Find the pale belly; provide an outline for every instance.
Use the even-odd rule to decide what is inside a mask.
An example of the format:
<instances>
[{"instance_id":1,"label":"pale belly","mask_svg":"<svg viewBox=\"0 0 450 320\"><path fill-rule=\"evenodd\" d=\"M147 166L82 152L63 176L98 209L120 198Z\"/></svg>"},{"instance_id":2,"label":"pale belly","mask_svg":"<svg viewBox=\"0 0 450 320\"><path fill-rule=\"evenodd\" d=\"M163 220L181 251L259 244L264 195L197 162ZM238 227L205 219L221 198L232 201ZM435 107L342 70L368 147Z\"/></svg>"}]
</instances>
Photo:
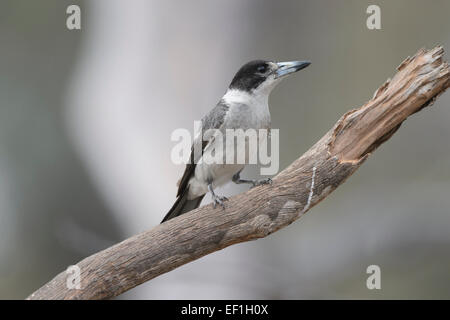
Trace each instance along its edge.
<instances>
[{"instance_id":1,"label":"pale belly","mask_svg":"<svg viewBox=\"0 0 450 320\"><path fill-rule=\"evenodd\" d=\"M201 161L196 166L195 173L189 183L189 190L188 199L192 199L208 193L208 184L212 183L213 188L220 186L230 181L234 175L243 169L246 164L258 164L259 156L259 151L262 145L267 144L267 131L270 130L270 114L267 107L253 107L243 104L238 104L234 106L239 111L231 112L226 121L229 125L224 125L221 131L223 139L218 145L215 139L208 148L219 149L216 145L222 146L221 159L219 162L209 161ZM254 128L256 132L256 140L250 141L253 138L246 139L244 144L239 145L235 139L226 139L226 128L242 128L244 131L250 128ZM228 150L233 149L233 161L229 161L230 158L227 159ZM260 133L259 129L266 129L266 135ZM262 149L267 151L267 145Z\"/></svg>"},{"instance_id":2,"label":"pale belly","mask_svg":"<svg viewBox=\"0 0 450 320\"><path fill-rule=\"evenodd\" d=\"M234 175L240 171L248 164L258 164L258 152L261 148L261 144L266 144L267 140L265 136L258 137L251 143L247 138L242 146L235 142L233 146L225 141L223 155L221 158L220 162L212 162L210 157L210 161L201 161L196 165L194 177L192 177L189 183L189 190L188 199L193 199L208 192L208 184L211 183L214 189L232 180L233 175ZM227 150L233 149L232 156L234 154L233 161L227 161ZM245 157L241 155L245 153Z\"/></svg>"},{"instance_id":3,"label":"pale belly","mask_svg":"<svg viewBox=\"0 0 450 320\"><path fill-rule=\"evenodd\" d=\"M208 184L212 183L213 188L220 186L232 180L233 175L243 169L245 165L241 164L236 164L232 165L226 164L198 164L195 171L195 176L190 180L189 185L189 193L188 198L190 200L207 193L208 191Z\"/></svg>"}]
</instances>

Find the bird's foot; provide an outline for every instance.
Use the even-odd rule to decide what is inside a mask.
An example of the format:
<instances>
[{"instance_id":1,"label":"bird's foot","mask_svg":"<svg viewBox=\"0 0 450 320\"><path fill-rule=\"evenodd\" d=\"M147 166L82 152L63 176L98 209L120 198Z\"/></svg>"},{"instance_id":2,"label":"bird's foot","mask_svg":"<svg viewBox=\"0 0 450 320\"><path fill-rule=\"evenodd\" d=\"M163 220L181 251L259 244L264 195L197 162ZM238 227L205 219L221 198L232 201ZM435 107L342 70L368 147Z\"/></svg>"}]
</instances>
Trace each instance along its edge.
<instances>
[{"instance_id":1,"label":"bird's foot","mask_svg":"<svg viewBox=\"0 0 450 320\"><path fill-rule=\"evenodd\" d=\"M257 186L269 184L272 185L273 181L271 178L265 178L267 179L253 180L252 184L254 185L251 187L255 187Z\"/></svg>"},{"instance_id":2,"label":"bird's foot","mask_svg":"<svg viewBox=\"0 0 450 320\"><path fill-rule=\"evenodd\" d=\"M224 210L225 208L224 201L228 200L228 198L224 196L219 196L215 193L211 182L209 185L208 183L208 189L211 194L213 201L213 206L215 209L218 203Z\"/></svg>"},{"instance_id":3,"label":"bird's foot","mask_svg":"<svg viewBox=\"0 0 450 320\"><path fill-rule=\"evenodd\" d=\"M213 202L213 206L215 209L218 203L224 210L225 208L224 201L227 201L228 199L227 197L223 196L219 196L215 194L212 194Z\"/></svg>"}]
</instances>

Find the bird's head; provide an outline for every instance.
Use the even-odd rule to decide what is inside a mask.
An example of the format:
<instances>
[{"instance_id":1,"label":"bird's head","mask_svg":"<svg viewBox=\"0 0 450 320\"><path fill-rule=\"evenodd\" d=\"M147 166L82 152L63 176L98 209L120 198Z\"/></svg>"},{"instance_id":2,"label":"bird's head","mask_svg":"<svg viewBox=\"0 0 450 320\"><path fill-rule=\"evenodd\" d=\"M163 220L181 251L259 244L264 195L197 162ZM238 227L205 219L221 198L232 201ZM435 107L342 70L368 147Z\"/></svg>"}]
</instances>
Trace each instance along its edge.
<instances>
[{"instance_id":1,"label":"bird's head","mask_svg":"<svg viewBox=\"0 0 450 320\"><path fill-rule=\"evenodd\" d=\"M234 77L228 89L233 89L243 91L250 93L254 93L269 94L276 85L284 78L310 65L309 61L274 62L261 60L255 60L247 63L241 67Z\"/></svg>"}]
</instances>

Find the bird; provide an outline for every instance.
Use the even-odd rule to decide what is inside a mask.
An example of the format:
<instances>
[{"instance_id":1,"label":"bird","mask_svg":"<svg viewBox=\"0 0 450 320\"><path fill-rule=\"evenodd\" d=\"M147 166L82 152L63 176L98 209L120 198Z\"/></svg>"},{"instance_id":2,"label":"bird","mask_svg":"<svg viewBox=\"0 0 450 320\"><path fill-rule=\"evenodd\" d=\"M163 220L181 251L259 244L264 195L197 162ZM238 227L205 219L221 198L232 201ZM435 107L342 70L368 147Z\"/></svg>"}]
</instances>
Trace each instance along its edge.
<instances>
[{"instance_id":1,"label":"bird","mask_svg":"<svg viewBox=\"0 0 450 320\"><path fill-rule=\"evenodd\" d=\"M310 65L310 61L299 61L277 62L262 60L253 60L243 65L234 76L225 94L211 111L202 118L201 123L202 132L212 129L224 132L228 129L266 129L270 130L271 120L268 101L270 93L282 79ZM224 207L224 201L228 199L215 193L216 188L228 182L232 181L237 184L246 183L254 186L273 183L270 178L258 180L247 180L241 179L240 174L246 163L209 163L202 161L206 151L214 147L217 142L213 135L208 137L197 136L194 140L191 150L190 160L186 165L185 171L178 183L177 199L161 222L162 223L194 209L199 206L204 196L209 192L212 197L214 208L218 204ZM194 145L200 146L202 153L194 152Z\"/></svg>"}]
</instances>

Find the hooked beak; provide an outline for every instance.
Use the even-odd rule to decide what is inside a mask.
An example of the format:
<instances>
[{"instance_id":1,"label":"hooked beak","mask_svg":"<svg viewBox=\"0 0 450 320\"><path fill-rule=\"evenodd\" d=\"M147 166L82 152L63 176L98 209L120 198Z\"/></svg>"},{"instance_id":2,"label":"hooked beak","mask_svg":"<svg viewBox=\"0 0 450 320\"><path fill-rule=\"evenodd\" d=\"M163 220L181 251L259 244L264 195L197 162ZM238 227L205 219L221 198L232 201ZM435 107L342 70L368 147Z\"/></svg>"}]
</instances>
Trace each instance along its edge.
<instances>
[{"instance_id":1,"label":"hooked beak","mask_svg":"<svg viewBox=\"0 0 450 320\"><path fill-rule=\"evenodd\" d=\"M276 74L276 78L284 77L285 76L298 71L305 68L311 64L309 61L291 61L289 62L281 62L277 63L278 68L275 72Z\"/></svg>"}]
</instances>

